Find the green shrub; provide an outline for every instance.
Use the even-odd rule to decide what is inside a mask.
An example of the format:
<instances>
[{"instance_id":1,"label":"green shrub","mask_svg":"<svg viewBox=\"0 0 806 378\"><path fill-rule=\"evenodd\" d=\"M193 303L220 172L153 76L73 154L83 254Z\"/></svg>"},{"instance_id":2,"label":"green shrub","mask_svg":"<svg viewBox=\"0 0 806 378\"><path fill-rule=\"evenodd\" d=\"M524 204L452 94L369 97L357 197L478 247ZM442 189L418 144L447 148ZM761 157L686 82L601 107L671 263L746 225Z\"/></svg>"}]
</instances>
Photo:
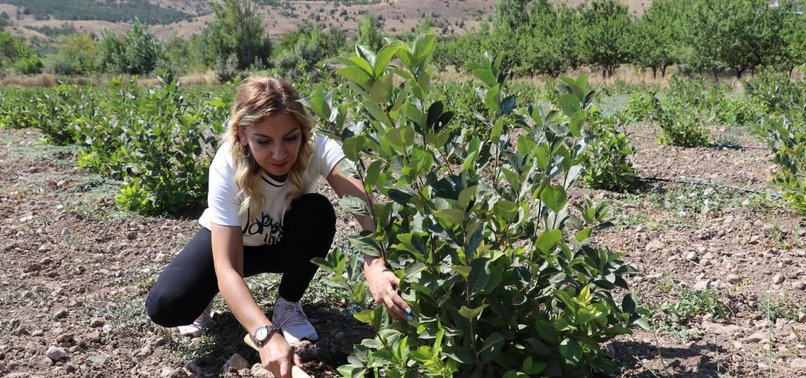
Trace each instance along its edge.
<instances>
[{"instance_id":1,"label":"green shrub","mask_svg":"<svg viewBox=\"0 0 806 378\"><path fill-rule=\"evenodd\" d=\"M589 235L606 213L603 205L594 206L589 199L571 207L567 192L579 176L578 154L589 117L591 93L584 76L578 80L562 79L557 103L552 106L518 106L516 98L503 92L505 76L500 73L501 58L488 57L470 68L483 84L477 90L490 115L460 130L450 126L455 111L439 101L432 101L429 63L434 46L434 35L424 34L409 45L394 41L375 53L360 47L337 73L347 79L362 106L351 113L357 123L344 128L347 110L341 101L317 91L308 101L313 112L323 119L333 136L342 140L346 156L356 164L356 171L368 192L376 193L377 201L370 207L350 196L341 200L342 206L354 213L373 215L377 231L363 232L350 240L360 253L383 256L402 281L400 291L413 308L414 321L390 321L384 306L359 312L354 317L377 328L377 337L360 342L339 372L344 377L473 376L583 376L595 371L613 371L616 366L600 345L618 334L630 333L629 325L637 319L632 294L625 295L619 306L610 290L628 287L622 277L634 271L615 254L588 244ZM358 256L342 253L317 262L333 275L333 284L352 291L357 289L346 284ZM353 298L367 296L364 288ZM394 56L400 63L389 64Z\"/></svg>"},{"instance_id":2,"label":"green shrub","mask_svg":"<svg viewBox=\"0 0 806 378\"><path fill-rule=\"evenodd\" d=\"M762 134L765 138L769 147L773 152L773 160L780 168L773 178L773 183L781 189L783 197L797 210L801 213L806 214L806 117L796 118L788 118L784 116L769 116L762 123Z\"/></svg>"},{"instance_id":3,"label":"green shrub","mask_svg":"<svg viewBox=\"0 0 806 378\"><path fill-rule=\"evenodd\" d=\"M637 151L630 141L628 136L620 131L615 117L603 117L597 112L591 112L590 142L588 147L580 155L580 163L583 168L582 178L591 188L622 191L632 187L636 179L636 172L629 157Z\"/></svg>"},{"instance_id":4,"label":"green shrub","mask_svg":"<svg viewBox=\"0 0 806 378\"><path fill-rule=\"evenodd\" d=\"M625 111L624 111L628 121L633 122L646 122L653 121L657 111L658 101L655 97L654 93L638 92L632 92L629 99L628 99Z\"/></svg>"}]
</instances>

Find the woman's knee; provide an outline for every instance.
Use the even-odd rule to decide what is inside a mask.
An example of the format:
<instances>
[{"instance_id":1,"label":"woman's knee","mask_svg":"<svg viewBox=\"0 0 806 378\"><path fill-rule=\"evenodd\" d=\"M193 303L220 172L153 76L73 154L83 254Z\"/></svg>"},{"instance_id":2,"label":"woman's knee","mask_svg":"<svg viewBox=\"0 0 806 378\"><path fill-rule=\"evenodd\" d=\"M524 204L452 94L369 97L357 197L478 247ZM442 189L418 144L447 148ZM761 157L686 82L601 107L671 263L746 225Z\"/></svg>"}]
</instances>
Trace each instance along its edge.
<instances>
[{"instance_id":1,"label":"woman's knee","mask_svg":"<svg viewBox=\"0 0 806 378\"><path fill-rule=\"evenodd\" d=\"M307 225L319 229L323 229L327 231L333 230L335 232L336 217L334 208L330 201L323 195L316 193L308 193L296 199L292 202L288 216L295 219L304 227Z\"/></svg>"},{"instance_id":2,"label":"woman's knee","mask_svg":"<svg viewBox=\"0 0 806 378\"><path fill-rule=\"evenodd\" d=\"M151 321L158 325L165 327L174 327L191 323L196 318L191 314L186 314L185 306L177 301L162 295L150 292L146 300L146 312Z\"/></svg>"}]
</instances>

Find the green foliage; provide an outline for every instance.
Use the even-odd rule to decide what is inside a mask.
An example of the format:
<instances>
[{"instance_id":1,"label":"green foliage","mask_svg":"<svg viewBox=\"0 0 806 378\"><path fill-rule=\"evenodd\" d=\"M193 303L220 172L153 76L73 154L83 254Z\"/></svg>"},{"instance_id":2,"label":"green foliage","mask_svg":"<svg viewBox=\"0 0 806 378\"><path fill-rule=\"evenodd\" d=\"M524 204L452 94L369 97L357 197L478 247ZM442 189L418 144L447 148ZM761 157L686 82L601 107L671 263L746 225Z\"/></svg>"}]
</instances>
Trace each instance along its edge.
<instances>
[{"instance_id":1,"label":"green foliage","mask_svg":"<svg viewBox=\"0 0 806 378\"><path fill-rule=\"evenodd\" d=\"M33 53L23 39L12 36L9 32L0 31L0 71L9 68L13 68L19 72L24 73L38 73L41 69L42 65L38 56Z\"/></svg>"},{"instance_id":2,"label":"green foliage","mask_svg":"<svg viewBox=\"0 0 806 378\"><path fill-rule=\"evenodd\" d=\"M67 75L76 74L87 74L97 72L98 68L98 48L95 39L87 33L76 33L59 38L57 53L51 56L48 62L48 71L58 74L63 74Z\"/></svg>"},{"instance_id":3,"label":"green foliage","mask_svg":"<svg viewBox=\"0 0 806 378\"><path fill-rule=\"evenodd\" d=\"M653 120L657 112L658 101L654 93L649 93L641 91L635 91L630 94L624 113L627 120L631 122L648 122Z\"/></svg>"},{"instance_id":4,"label":"green foliage","mask_svg":"<svg viewBox=\"0 0 806 378\"><path fill-rule=\"evenodd\" d=\"M594 206L589 199L571 207L567 192L582 172L578 160L590 114L592 94L585 77L575 80L564 78L555 105L518 106L516 97L507 95L501 57L489 56L469 67L483 84L476 90L487 111L473 123L461 128L453 126L455 110L432 98L430 61L435 43L434 35L424 33L409 45L395 40L376 52L359 45L354 56L343 60L338 74L347 80L360 107L350 110L344 101L317 90L308 100L311 110L323 120L325 130L343 142L344 151L368 191L376 194L377 201L370 208L345 199L346 209L374 216L376 232L364 232L350 239L359 253L383 256L393 271L402 279L400 292L412 306L414 321L391 321L382 306L360 312L354 316L379 330L375 338L362 341L339 371L342 376L521 376L525 375L576 376L616 369L600 344L619 334L630 333L628 326L636 320L635 303L628 293L618 306L610 291L616 287L627 288L623 276L634 272L617 254L588 245L588 237L606 213L603 205ZM338 281L354 263L347 254L317 262ZM346 114L354 114L356 124L345 127Z\"/></svg>"},{"instance_id":5,"label":"green foliage","mask_svg":"<svg viewBox=\"0 0 806 378\"><path fill-rule=\"evenodd\" d=\"M611 76L619 65L628 62L628 45L627 37L631 31L631 23L627 11L627 7L615 0L597 0L581 10L581 22L583 26L581 30L579 54L584 62L593 66L601 68L605 76Z\"/></svg>"},{"instance_id":6,"label":"green foliage","mask_svg":"<svg viewBox=\"0 0 806 378\"><path fill-rule=\"evenodd\" d=\"M82 128L83 147L80 164L105 176L122 180L123 184L115 198L118 206L123 210L146 214L175 213L201 205L205 198L209 157L202 152L215 148L217 135L221 130L226 110L225 103L218 99L189 101L180 91L177 82L163 82L160 86L146 90L138 89L134 80L121 88L120 95L101 102L94 117L86 121Z\"/></svg>"},{"instance_id":7,"label":"green foliage","mask_svg":"<svg viewBox=\"0 0 806 378\"><path fill-rule=\"evenodd\" d=\"M768 145L773 152L773 160L780 168L773 179L773 183L781 189L783 197L800 212L806 214L806 80L792 81L782 75L765 74L757 79L743 82L748 96L761 103L768 115L763 118L755 131L766 140Z\"/></svg>"},{"instance_id":8,"label":"green foliage","mask_svg":"<svg viewBox=\"0 0 806 378\"><path fill-rule=\"evenodd\" d=\"M629 157L637 151L630 141L628 136L619 130L618 125L619 120L615 117L602 117L597 110L591 111L590 132L591 139L588 146L580 156L580 163L584 168L582 176L587 185L593 188L621 191L631 188L636 181L636 172Z\"/></svg>"},{"instance_id":9,"label":"green foliage","mask_svg":"<svg viewBox=\"0 0 806 378\"><path fill-rule=\"evenodd\" d=\"M675 53L676 35L681 27L677 24L681 19L678 5L680 2L676 0L657 0L652 2L652 6L645 12L641 18L634 23L631 33L627 36L631 59L635 63L640 67L652 69L653 78L657 77L657 70L665 77L667 67L675 63L678 57Z\"/></svg>"},{"instance_id":10,"label":"green foliage","mask_svg":"<svg viewBox=\"0 0 806 378\"><path fill-rule=\"evenodd\" d=\"M337 56L340 50L346 46L346 37L343 31L338 28L332 27L328 33L324 33L313 26L304 26L295 32L287 33L283 36L277 45L276 50L277 59L276 57L277 66L283 69L287 74L291 74L291 71L300 68L304 73L313 70L323 60Z\"/></svg>"},{"instance_id":11,"label":"green foliage","mask_svg":"<svg viewBox=\"0 0 806 378\"><path fill-rule=\"evenodd\" d=\"M156 38L147 26L136 20L131 30L121 37L109 31L104 32L99 48L100 66L103 72L137 74L146 74L151 72L156 68L157 64L163 53L163 47L161 41Z\"/></svg>"},{"instance_id":12,"label":"green foliage","mask_svg":"<svg viewBox=\"0 0 806 378\"><path fill-rule=\"evenodd\" d=\"M215 18L203 32L202 37L207 53L207 62L211 65L217 65L226 64L234 55L236 64L236 68L241 70L246 69L258 61L265 65L272 53L272 46L271 41L268 37L262 23L262 17L258 12L253 0L225 0L221 3L211 3Z\"/></svg>"},{"instance_id":13,"label":"green foliage","mask_svg":"<svg viewBox=\"0 0 806 378\"><path fill-rule=\"evenodd\" d=\"M192 16L171 8L164 8L153 4L147 0L129 0L125 2L88 0L4 0L5 3L23 7L36 18L45 19L52 17L62 20L102 20L112 22L123 22L138 19L147 24L167 24L190 19Z\"/></svg>"},{"instance_id":14,"label":"green foliage","mask_svg":"<svg viewBox=\"0 0 806 378\"><path fill-rule=\"evenodd\" d=\"M382 26L381 21L376 18L371 16L367 16L359 23L357 31L356 42L359 45L365 46L374 51L378 51L383 44Z\"/></svg>"},{"instance_id":15,"label":"green foliage","mask_svg":"<svg viewBox=\"0 0 806 378\"><path fill-rule=\"evenodd\" d=\"M715 110L724 96L724 92L715 86L709 86L705 80L694 81L675 78L671 81L666 97L657 103L655 116L662 130L659 143L685 147L700 147L709 146L711 138L709 127L715 121Z\"/></svg>"}]
</instances>

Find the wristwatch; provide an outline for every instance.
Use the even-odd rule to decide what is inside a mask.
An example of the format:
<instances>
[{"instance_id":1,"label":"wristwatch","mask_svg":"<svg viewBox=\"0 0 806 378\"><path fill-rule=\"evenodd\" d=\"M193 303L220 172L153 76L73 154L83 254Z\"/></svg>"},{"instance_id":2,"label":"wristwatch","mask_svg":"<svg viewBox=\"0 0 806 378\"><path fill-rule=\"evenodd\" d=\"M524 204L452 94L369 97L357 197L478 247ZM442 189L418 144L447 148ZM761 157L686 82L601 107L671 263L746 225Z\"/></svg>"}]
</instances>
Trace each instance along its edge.
<instances>
[{"instance_id":1,"label":"wristwatch","mask_svg":"<svg viewBox=\"0 0 806 378\"><path fill-rule=\"evenodd\" d=\"M271 338L272 334L276 332L280 332L281 327L275 324L270 325L265 325L260 327L252 334L250 336L253 342L257 347L261 347Z\"/></svg>"}]
</instances>

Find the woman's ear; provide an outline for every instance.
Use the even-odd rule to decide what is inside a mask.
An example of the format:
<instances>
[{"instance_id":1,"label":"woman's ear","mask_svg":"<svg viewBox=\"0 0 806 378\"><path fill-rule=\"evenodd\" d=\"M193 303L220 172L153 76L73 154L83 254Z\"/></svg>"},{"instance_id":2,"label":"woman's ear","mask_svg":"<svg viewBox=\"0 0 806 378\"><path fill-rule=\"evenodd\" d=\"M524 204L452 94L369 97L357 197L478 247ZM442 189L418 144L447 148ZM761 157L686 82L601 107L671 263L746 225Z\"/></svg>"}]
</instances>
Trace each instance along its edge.
<instances>
[{"instance_id":1,"label":"woman's ear","mask_svg":"<svg viewBox=\"0 0 806 378\"><path fill-rule=\"evenodd\" d=\"M247 139L244 132L243 128L239 127L238 126L237 137L237 141L241 146L246 147L248 143L247 144Z\"/></svg>"}]
</instances>

